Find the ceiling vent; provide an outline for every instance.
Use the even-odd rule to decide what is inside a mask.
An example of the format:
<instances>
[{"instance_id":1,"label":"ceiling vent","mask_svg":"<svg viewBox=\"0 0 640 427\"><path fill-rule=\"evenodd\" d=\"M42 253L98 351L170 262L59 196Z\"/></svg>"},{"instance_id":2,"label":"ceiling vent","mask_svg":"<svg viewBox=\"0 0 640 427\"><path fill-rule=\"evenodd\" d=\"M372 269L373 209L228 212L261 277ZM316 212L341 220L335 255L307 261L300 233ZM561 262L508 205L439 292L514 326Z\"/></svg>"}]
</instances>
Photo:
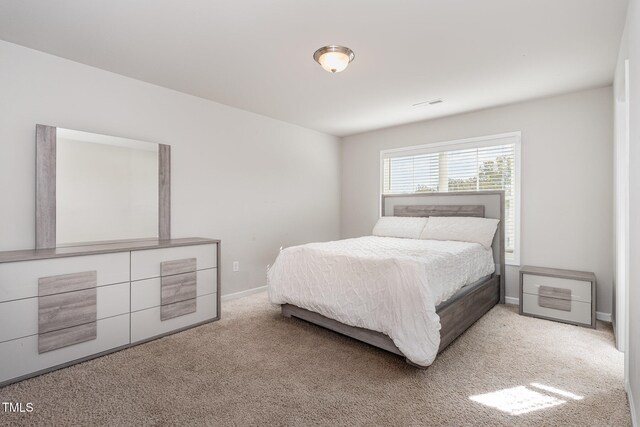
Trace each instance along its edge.
<instances>
[{"instance_id":1,"label":"ceiling vent","mask_svg":"<svg viewBox=\"0 0 640 427\"><path fill-rule=\"evenodd\" d=\"M415 107L416 106L433 105L438 104L443 102L443 99L440 98L427 101L425 101L421 102L411 105Z\"/></svg>"}]
</instances>

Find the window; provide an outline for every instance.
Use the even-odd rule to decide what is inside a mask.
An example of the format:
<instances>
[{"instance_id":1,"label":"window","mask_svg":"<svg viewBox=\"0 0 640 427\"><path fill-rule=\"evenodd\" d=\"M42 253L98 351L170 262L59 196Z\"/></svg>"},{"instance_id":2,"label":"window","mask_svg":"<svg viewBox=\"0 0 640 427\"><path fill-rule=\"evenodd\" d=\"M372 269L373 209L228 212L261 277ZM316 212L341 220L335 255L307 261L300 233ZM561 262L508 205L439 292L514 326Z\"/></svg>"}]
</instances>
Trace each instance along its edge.
<instances>
[{"instance_id":1,"label":"window","mask_svg":"<svg viewBox=\"0 0 640 427\"><path fill-rule=\"evenodd\" d=\"M520 132L512 133L398 149L381 151L382 187L382 194L499 190L505 190L505 259L508 264L519 264L519 256L520 138Z\"/></svg>"}]
</instances>

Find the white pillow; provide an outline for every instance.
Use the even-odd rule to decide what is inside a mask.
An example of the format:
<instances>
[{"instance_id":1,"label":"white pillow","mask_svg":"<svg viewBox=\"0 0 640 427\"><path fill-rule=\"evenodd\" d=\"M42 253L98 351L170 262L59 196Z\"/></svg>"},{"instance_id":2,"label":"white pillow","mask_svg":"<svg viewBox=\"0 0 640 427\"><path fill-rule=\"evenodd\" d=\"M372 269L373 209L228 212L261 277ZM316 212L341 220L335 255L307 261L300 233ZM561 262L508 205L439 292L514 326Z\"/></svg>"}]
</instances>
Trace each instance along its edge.
<instances>
[{"instance_id":1,"label":"white pillow","mask_svg":"<svg viewBox=\"0 0 640 427\"><path fill-rule=\"evenodd\" d=\"M490 249L499 221L498 219L470 217L439 217L435 216L430 218L426 226L420 235L420 239L461 241L479 243Z\"/></svg>"},{"instance_id":2,"label":"white pillow","mask_svg":"<svg viewBox=\"0 0 640 427\"><path fill-rule=\"evenodd\" d=\"M408 238L419 239L427 221L427 218L421 217L405 217L383 216L378 221L374 227L372 233L374 236L391 237Z\"/></svg>"}]
</instances>

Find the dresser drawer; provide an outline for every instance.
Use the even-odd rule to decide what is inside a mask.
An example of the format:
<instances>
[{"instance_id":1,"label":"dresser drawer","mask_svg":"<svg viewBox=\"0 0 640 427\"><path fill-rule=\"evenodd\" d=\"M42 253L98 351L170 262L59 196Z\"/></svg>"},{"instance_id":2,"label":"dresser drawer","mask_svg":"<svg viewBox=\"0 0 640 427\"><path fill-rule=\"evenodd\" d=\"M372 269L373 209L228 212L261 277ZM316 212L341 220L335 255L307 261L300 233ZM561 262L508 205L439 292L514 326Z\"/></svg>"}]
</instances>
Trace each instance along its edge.
<instances>
[{"instance_id":1,"label":"dresser drawer","mask_svg":"<svg viewBox=\"0 0 640 427\"><path fill-rule=\"evenodd\" d=\"M38 334L38 297L0 303L0 342ZM129 283L121 283L123 284L108 285L97 288L97 320L128 313L130 305L129 302L130 293L129 288Z\"/></svg>"},{"instance_id":2,"label":"dresser drawer","mask_svg":"<svg viewBox=\"0 0 640 427\"><path fill-rule=\"evenodd\" d=\"M131 311L137 311L149 308L156 307L161 305L161 277L148 279L132 282L131 287ZM217 268L214 269L200 270L196 272L196 281L197 279L196 292L197 296L201 296L211 294L217 292Z\"/></svg>"},{"instance_id":3,"label":"dresser drawer","mask_svg":"<svg viewBox=\"0 0 640 427\"><path fill-rule=\"evenodd\" d=\"M196 297L196 311L194 312L162 321L161 318L161 307L155 307L131 313L131 342L133 343L160 335L201 322L211 320L217 316L217 293Z\"/></svg>"},{"instance_id":4,"label":"dresser drawer","mask_svg":"<svg viewBox=\"0 0 640 427\"><path fill-rule=\"evenodd\" d=\"M38 335L33 335L22 338L0 343L0 383L29 374L53 367L128 344L129 340L129 313L97 321L97 339L38 354Z\"/></svg>"},{"instance_id":5,"label":"dresser drawer","mask_svg":"<svg viewBox=\"0 0 640 427\"><path fill-rule=\"evenodd\" d=\"M555 320L560 320L568 322L582 324L586 326L590 326L592 322L592 307L590 303L574 300L565 300L555 299L559 305L554 305L552 300L546 300L538 295L523 293L522 308L523 313L547 318ZM551 308L555 306L560 308Z\"/></svg>"},{"instance_id":6,"label":"dresser drawer","mask_svg":"<svg viewBox=\"0 0 640 427\"><path fill-rule=\"evenodd\" d=\"M0 302L8 301L38 296L39 279L47 277L90 271L95 271L97 276L97 286L120 283L129 282L129 271L130 267L129 252L51 259L5 263L0 264Z\"/></svg>"},{"instance_id":7,"label":"dresser drawer","mask_svg":"<svg viewBox=\"0 0 640 427\"><path fill-rule=\"evenodd\" d=\"M579 301L587 303L591 303L592 295L591 282L564 278L543 276L539 275L523 274L523 293L535 295L539 295L541 287L547 291L547 295L555 288L559 289L558 295L569 295L569 299L575 301Z\"/></svg>"},{"instance_id":8,"label":"dresser drawer","mask_svg":"<svg viewBox=\"0 0 640 427\"><path fill-rule=\"evenodd\" d=\"M152 278L161 276L161 263L195 258L197 270L209 269L217 267L217 244L200 245L135 251L131 251L131 281Z\"/></svg>"}]
</instances>

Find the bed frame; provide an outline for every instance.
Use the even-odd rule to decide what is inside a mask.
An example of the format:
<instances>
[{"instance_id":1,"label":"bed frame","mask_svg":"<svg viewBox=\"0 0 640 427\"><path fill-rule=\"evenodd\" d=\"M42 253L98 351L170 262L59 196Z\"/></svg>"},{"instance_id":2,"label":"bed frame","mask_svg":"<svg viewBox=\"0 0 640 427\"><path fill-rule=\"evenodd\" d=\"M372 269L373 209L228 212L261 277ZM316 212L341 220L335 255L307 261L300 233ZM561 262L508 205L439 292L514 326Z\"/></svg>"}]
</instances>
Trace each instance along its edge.
<instances>
[{"instance_id":1,"label":"bed frame","mask_svg":"<svg viewBox=\"0 0 640 427\"><path fill-rule=\"evenodd\" d=\"M436 308L441 324L441 340L438 354L442 351L468 328L498 303L504 303L505 276L504 241L504 191L484 191L478 192L436 193L383 195L381 199L381 216L407 216L418 217L441 216L463 216L495 218L500 220L497 233L492 244L494 259L496 266L495 273L486 279L462 288L453 296ZM388 336L376 331L347 325L314 312L289 304L282 304L282 316L298 318L405 357ZM415 365L405 358L408 364L422 368L426 367Z\"/></svg>"}]
</instances>

